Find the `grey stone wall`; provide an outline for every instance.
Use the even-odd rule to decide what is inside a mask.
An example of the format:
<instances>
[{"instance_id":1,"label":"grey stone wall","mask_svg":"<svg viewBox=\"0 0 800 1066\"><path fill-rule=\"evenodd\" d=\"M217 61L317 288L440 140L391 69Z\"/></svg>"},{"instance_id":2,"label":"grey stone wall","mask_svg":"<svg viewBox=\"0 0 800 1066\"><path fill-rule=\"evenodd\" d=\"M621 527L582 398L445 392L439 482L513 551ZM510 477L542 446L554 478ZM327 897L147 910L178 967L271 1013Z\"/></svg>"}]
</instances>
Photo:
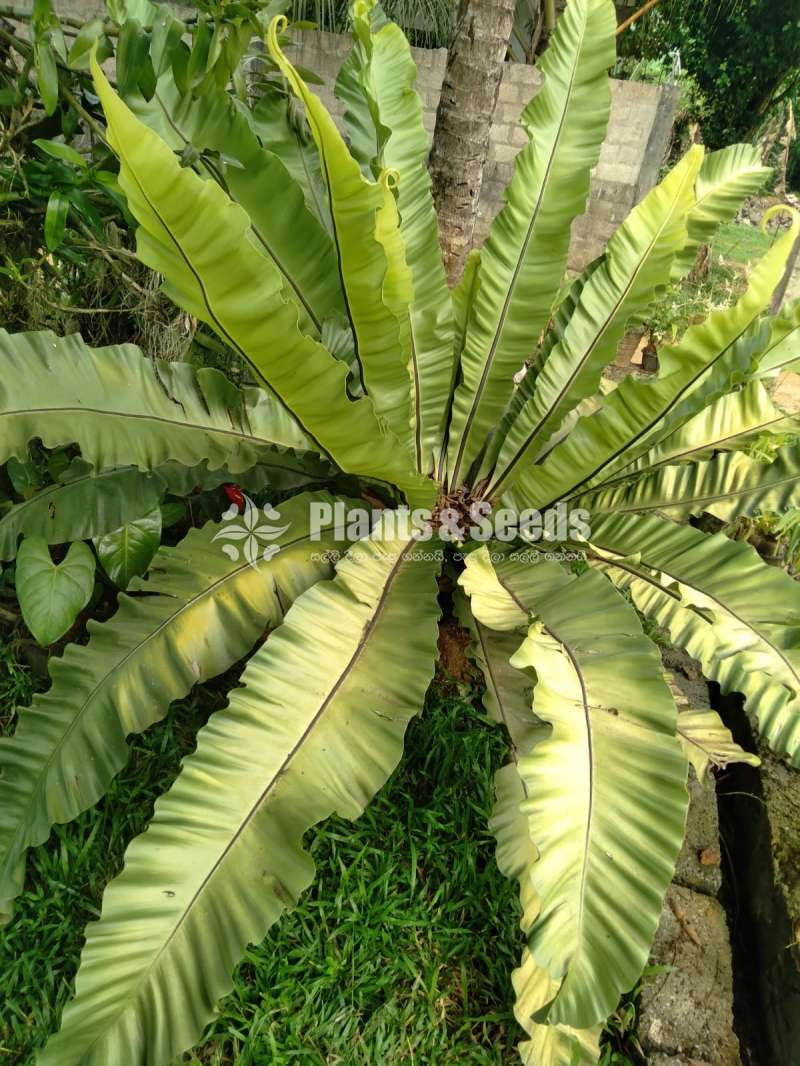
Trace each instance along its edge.
<instances>
[{"instance_id":1,"label":"grey stone wall","mask_svg":"<svg viewBox=\"0 0 800 1066\"><path fill-rule=\"evenodd\" d=\"M676 88L612 80L612 110L608 133L593 179L588 212L574 225L569 267L579 271L602 251L604 244L630 210L656 182L668 146L678 95ZM540 76L534 67L509 62L503 76L485 173L475 240L482 241L503 201L503 192L512 175L515 156L528 139L519 125L520 114L540 85ZM326 84L315 88L335 115L340 116L342 109L332 93L337 74L350 46L349 37L309 31L297 34L297 42L289 52L294 62L315 72ZM413 49L418 69L417 89L423 102L425 127L432 138L447 56L446 50Z\"/></svg>"}]
</instances>

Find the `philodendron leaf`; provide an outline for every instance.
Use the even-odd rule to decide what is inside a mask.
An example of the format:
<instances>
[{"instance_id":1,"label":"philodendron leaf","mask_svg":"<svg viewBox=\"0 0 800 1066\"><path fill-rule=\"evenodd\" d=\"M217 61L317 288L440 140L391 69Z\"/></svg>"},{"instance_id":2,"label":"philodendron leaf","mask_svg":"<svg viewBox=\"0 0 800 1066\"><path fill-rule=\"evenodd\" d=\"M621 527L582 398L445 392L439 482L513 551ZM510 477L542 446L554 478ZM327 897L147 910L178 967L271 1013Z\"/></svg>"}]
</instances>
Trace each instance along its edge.
<instances>
[{"instance_id":1,"label":"philodendron leaf","mask_svg":"<svg viewBox=\"0 0 800 1066\"><path fill-rule=\"evenodd\" d=\"M81 541L71 545L64 560L59 565L53 562L46 540L38 536L24 541L18 553L16 569L16 590L25 623L40 645L49 646L66 633L91 597L94 585L95 560L90 549Z\"/></svg>"},{"instance_id":2,"label":"philodendron leaf","mask_svg":"<svg viewBox=\"0 0 800 1066\"><path fill-rule=\"evenodd\" d=\"M53 115L57 105L59 90L58 69L56 59L52 49L48 42L37 42L34 52L36 76L40 94L47 116Z\"/></svg>"},{"instance_id":3,"label":"philodendron leaf","mask_svg":"<svg viewBox=\"0 0 800 1066\"><path fill-rule=\"evenodd\" d=\"M162 516L160 508L156 507L141 519L124 525L116 530L97 538L93 542L102 566L109 577L119 588L126 589L133 577L144 574L160 544L162 527Z\"/></svg>"},{"instance_id":4,"label":"philodendron leaf","mask_svg":"<svg viewBox=\"0 0 800 1066\"><path fill-rule=\"evenodd\" d=\"M41 476L35 464L29 459L20 459L13 456L7 461L6 472L15 492L27 499L41 486Z\"/></svg>"}]
</instances>

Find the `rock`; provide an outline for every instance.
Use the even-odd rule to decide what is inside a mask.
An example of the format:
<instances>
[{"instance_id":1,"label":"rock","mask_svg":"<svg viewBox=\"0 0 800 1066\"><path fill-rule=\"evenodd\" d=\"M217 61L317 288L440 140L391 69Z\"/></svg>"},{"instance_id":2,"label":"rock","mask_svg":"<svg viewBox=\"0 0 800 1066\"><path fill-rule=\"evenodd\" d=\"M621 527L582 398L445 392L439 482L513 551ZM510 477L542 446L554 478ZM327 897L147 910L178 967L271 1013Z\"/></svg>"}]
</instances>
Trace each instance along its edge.
<instances>
[{"instance_id":1,"label":"rock","mask_svg":"<svg viewBox=\"0 0 800 1066\"><path fill-rule=\"evenodd\" d=\"M683 846L677 862L675 882L699 892L716 897L721 889L721 859L719 855L719 824L715 783L712 777L701 784L697 779L694 770L690 768L689 781L690 804ZM666 677L679 709L701 709L709 706L708 690L706 682L693 660L676 649L664 649L663 655Z\"/></svg>"},{"instance_id":2,"label":"rock","mask_svg":"<svg viewBox=\"0 0 800 1066\"><path fill-rule=\"evenodd\" d=\"M713 778L702 784L697 780L694 770L690 769L689 784L690 804L684 843L676 865L675 883L713 897L717 896L722 885L721 860L719 849L719 827L715 785Z\"/></svg>"},{"instance_id":3,"label":"rock","mask_svg":"<svg viewBox=\"0 0 800 1066\"><path fill-rule=\"evenodd\" d=\"M659 1054L649 1058L648 1062L648 1066L714 1066L713 1063L702 1060L694 1059L690 1059L683 1056L665 1056Z\"/></svg>"},{"instance_id":4,"label":"rock","mask_svg":"<svg viewBox=\"0 0 800 1066\"><path fill-rule=\"evenodd\" d=\"M652 1066L688 1066L692 1061L717 1066L742 1066L738 1041L733 1031L733 998L731 953L725 913L719 903L710 897L674 884L669 889L652 953L653 963L673 968L647 981L642 992L639 1038Z\"/></svg>"},{"instance_id":5,"label":"rock","mask_svg":"<svg viewBox=\"0 0 800 1066\"><path fill-rule=\"evenodd\" d=\"M650 1066L741 1066L738 1041L733 1031L733 978L729 935L725 914L716 897L721 887L721 861L716 787L713 777L701 785L692 769L689 778L690 803L684 842L677 864L675 879L668 892L652 953L654 964L674 968L647 981L643 987L640 1010L639 1036ZM680 710L709 707L709 690L697 663L676 649L663 649L665 676Z\"/></svg>"}]
</instances>

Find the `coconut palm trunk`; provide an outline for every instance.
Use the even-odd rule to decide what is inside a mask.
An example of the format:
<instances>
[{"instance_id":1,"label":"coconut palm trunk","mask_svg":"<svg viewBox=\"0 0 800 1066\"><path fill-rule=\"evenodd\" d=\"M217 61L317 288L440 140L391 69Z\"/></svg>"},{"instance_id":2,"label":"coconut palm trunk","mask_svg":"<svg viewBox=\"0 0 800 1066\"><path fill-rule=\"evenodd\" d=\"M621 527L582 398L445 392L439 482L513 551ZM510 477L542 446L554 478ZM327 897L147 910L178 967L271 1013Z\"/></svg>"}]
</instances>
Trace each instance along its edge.
<instances>
[{"instance_id":1,"label":"coconut palm trunk","mask_svg":"<svg viewBox=\"0 0 800 1066\"><path fill-rule=\"evenodd\" d=\"M471 247L491 129L516 8L516 0L461 0L439 105L430 165L440 228L440 238L449 281L453 285L461 275L467 255Z\"/></svg>"}]
</instances>

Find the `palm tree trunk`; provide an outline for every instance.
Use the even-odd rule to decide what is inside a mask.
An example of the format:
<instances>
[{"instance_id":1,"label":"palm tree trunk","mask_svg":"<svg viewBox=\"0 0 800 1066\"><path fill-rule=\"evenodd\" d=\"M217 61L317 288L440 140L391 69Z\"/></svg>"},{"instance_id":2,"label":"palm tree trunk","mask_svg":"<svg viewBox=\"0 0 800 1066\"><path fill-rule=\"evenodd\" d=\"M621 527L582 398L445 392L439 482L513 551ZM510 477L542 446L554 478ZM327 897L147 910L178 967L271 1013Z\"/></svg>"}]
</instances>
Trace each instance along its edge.
<instances>
[{"instance_id":1,"label":"palm tree trunk","mask_svg":"<svg viewBox=\"0 0 800 1066\"><path fill-rule=\"evenodd\" d=\"M491 128L516 8L516 0L461 0L439 105L430 165L439 220L442 249L450 283L455 284L461 274L472 243L484 168L489 146Z\"/></svg>"}]
</instances>

